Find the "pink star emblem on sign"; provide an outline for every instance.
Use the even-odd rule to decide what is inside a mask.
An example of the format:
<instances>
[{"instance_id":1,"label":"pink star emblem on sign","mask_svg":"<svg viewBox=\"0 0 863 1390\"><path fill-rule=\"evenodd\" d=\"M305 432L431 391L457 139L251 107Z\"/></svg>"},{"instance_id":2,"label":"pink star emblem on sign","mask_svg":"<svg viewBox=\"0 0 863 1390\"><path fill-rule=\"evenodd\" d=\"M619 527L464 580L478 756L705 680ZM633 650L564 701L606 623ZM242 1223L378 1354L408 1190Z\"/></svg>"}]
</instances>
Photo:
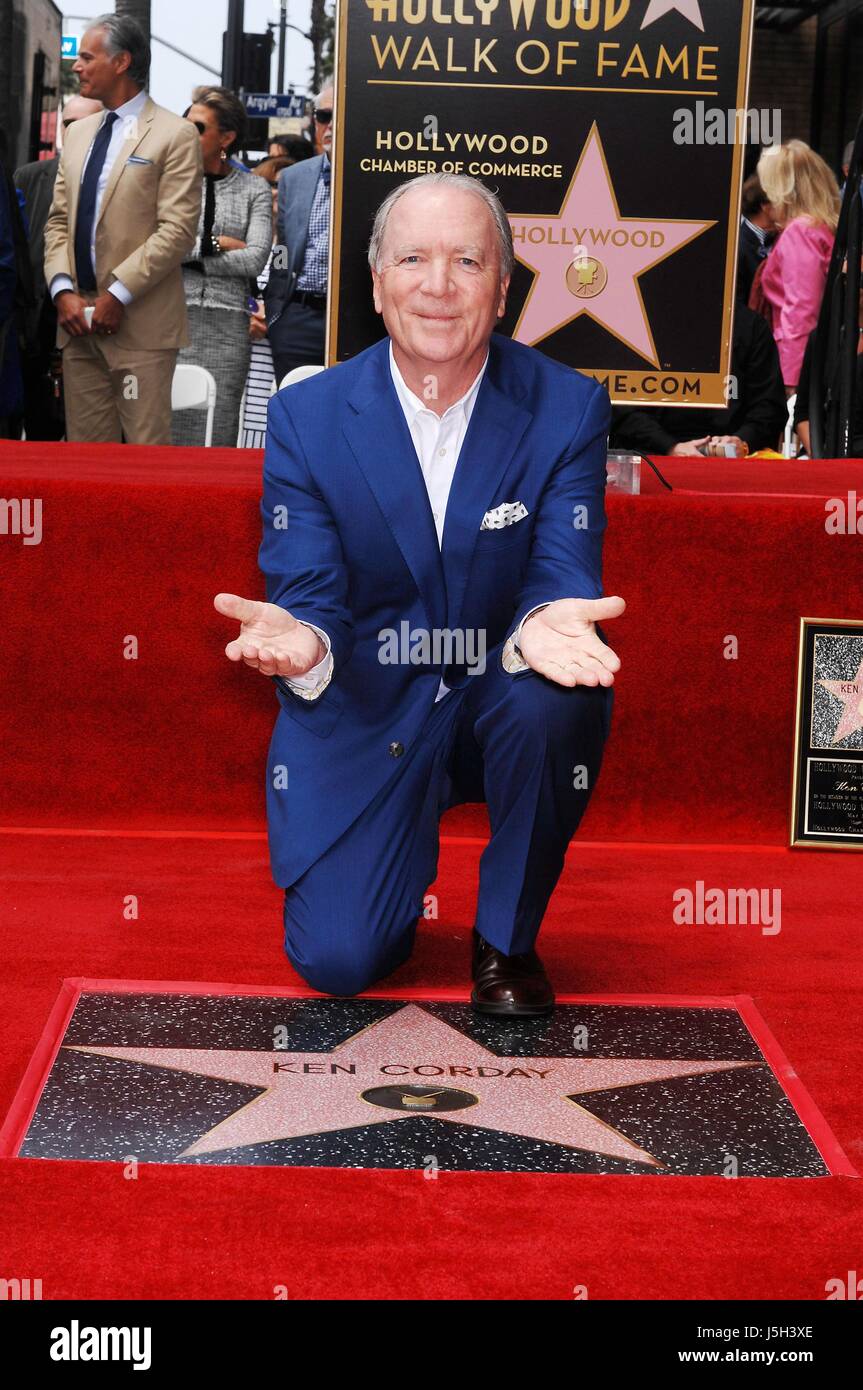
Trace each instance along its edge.
<instances>
[{"instance_id":1,"label":"pink star emblem on sign","mask_svg":"<svg viewBox=\"0 0 863 1390\"><path fill-rule=\"evenodd\" d=\"M656 368L660 365L639 284L639 277L715 225L714 221L651 219L621 216L598 129L594 122L558 215L510 214L517 259L536 274L513 334L515 340L533 346L585 313Z\"/></svg>"},{"instance_id":2,"label":"pink star emblem on sign","mask_svg":"<svg viewBox=\"0 0 863 1390\"><path fill-rule=\"evenodd\" d=\"M648 8L640 28L644 29L672 11L677 11L704 32L704 24L700 9L699 0L649 0Z\"/></svg>"},{"instance_id":3,"label":"pink star emblem on sign","mask_svg":"<svg viewBox=\"0 0 863 1390\"><path fill-rule=\"evenodd\" d=\"M661 1168L661 1164L642 1148L580 1106L572 1097L619 1087L725 1071L754 1064L735 1061L592 1058L508 1058L498 1056L417 1005L408 1004L325 1053L112 1046L73 1046L70 1050L261 1087L261 1093L191 1144L179 1157L197 1157L232 1148L389 1122L418 1113L432 1113L437 1120L521 1136ZM401 1102L398 1092L410 1093L413 1102L454 1096L468 1102L459 1109L417 1112Z\"/></svg>"},{"instance_id":4,"label":"pink star emblem on sign","mask_svg":"<svg viewBox=\"0 0 863 1390\"><path fill-rule=\"evenodd\" d=\"M820 679L819 684L843 704L842 713L832 740L833 747L851 734L863 727L863 661L855 676L850 680L841 681Z\"/></svg>"}]
</instances>

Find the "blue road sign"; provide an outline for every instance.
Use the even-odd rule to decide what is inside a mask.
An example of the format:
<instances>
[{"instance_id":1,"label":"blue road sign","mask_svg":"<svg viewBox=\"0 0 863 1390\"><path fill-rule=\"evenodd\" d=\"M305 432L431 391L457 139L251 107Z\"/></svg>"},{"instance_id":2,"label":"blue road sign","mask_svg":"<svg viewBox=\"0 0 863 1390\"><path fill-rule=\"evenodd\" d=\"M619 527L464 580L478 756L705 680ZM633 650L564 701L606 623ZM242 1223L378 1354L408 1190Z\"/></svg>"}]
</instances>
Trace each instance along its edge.
<instances>
[{"instance_id":1,"label":"blue road sign","mask_svg":"<svg viewBox=\"0 0 863 1390\"><path fill-rule=\"evenodd\" d=\"M284 119L304 116L306 112L307 97L294 93L278 94L246 93L244 97L246 112L252 118L275 118Z\"/></svg>"},{"instance_id":2,"label":"blue road sign","mask_svg":"<svg viewBox=\"0 0 863 1390\"><path fill-rule=\"evenodd\" d=\"M62 59L73 59L77 58L79 41L78 37L74 36L63 36L61 40L61 55Z\"/></svg>"}]
</instances>

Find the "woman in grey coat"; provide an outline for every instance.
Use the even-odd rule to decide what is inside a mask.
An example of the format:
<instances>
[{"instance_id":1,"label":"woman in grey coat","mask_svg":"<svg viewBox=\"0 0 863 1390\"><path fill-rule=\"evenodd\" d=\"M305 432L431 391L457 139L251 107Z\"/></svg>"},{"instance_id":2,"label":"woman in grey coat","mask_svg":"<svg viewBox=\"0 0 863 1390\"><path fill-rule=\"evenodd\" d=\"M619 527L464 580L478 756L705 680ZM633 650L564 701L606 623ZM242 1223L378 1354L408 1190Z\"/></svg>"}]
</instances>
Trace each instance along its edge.
<instances>
[{"instance_id":1,"label":"woman in grey coat","mask_svg":"<svg viewBox=\"0 0 863 1390\"><path fill-rule=\"evenodd\" d=\"M198 239L189 260L182 266L191 344L181 351L178 361L202 366L212 373L218 389L212 444L230 447L237 445L241 400L249 368L250 346L249 332L250 288L270 256L272 241L271 195L267 183L229 162L229 151L242 145L246 127L246 112L235 95L222 87L196 88L187 116L200 132L204 169L204 179ZM174 413L172 437L175 445L203 445L207 417L196 409Z\"/></svg>"}]
</instances>

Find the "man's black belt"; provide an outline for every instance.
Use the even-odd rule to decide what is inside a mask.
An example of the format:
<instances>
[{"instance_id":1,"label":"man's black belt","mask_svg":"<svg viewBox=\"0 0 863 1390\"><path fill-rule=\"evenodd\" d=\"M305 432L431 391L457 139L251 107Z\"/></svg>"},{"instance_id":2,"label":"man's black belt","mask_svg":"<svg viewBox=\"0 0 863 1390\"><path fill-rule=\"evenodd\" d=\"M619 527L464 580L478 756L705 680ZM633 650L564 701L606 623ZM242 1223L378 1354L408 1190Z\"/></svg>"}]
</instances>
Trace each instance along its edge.
<instances>
[{"instance_id":1,"label":"man's black belt","mask_svg":"<svg viewBox=\"0 0 863 1390\"><path fill-rule=\"evenodd\" d=\"M299 303L316 310L322 312L326 309L327 301L327 295L305 290L297 290L293 297L293 302Z\"/></svg>"}]
</instances>

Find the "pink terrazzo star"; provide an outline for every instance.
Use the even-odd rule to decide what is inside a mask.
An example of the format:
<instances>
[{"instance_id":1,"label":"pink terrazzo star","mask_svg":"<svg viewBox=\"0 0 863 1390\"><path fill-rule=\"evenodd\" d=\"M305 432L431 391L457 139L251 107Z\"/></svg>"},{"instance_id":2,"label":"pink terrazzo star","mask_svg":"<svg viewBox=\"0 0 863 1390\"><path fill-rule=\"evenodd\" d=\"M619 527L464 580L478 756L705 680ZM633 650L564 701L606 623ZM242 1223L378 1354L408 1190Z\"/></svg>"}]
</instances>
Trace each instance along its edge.
<instances>
[{"instance_id":1,"label":"pink terrazzo star","mask_svg":"<svg viewBox=\"0 0 863 1390\"><path fill-rule=\"evenodd\" d=\"M841 681L833 680L819 680L819 684L843 704L843 711L832 740L833 747L849 735L863 728L863 661L855 676L850 680Z\"/></svg>"},{"instance_id":2,"label":"pink terrazzo star","mask_svg":"<svg viewBox=\"0 0 863 1390\"><path fill-rule=\"evenodd\" d=\"M621 216L598 130L594 123L558 215L510 214L517 259L537 273L512 337L532 346L585 313L657 368L659 360L641 294L638 277L715 225L713 221L647 219ZM566 279L580 246L586 254L586 272L597 291L593 297L578 298Z\"/></svg>"},{"instance_id":3,"label":"pink terrazzo star","mask_svg":"<svg viewBox=\"0 0 863 1390\"><path fill-rule=\"evenodd\" d=\"M699 0L649 0L648 7L641 26L642 30L646 28L670 12L677 11L704 32L704 24L700 9Z\"/></svg>"},{"instance_id":4,"label":"pink terrazzo star","mask_svg":"<svg viewBox=\"0 0 863 1390\"><path fill-rule=\"evenodd\" d=\"M729 1061L581 1058L501 1058L417 1005L409 1004L324 1053L265 1052L147 1047L75 1046L67 1050L131 1061L263 1087L262 1094L225 1119L183 1151L182 1157L196 1157L227 1149L393 1121L411 1113L400 1107L384 1108L361 1098L364 1091L387 1086L469 1091L478 1102L463 1110L437 1113L434 1118L450 1124L466 1124L659 1167L658 1160L567 1097L620 1087L736 1069L753 1063ZM381 1069L404 1066L406 1075ZM428 1075L435 1066L443 1069L442 1075ZM476 1075L479 1070L503 1075Z\"/></svg>"}]
</instances>

